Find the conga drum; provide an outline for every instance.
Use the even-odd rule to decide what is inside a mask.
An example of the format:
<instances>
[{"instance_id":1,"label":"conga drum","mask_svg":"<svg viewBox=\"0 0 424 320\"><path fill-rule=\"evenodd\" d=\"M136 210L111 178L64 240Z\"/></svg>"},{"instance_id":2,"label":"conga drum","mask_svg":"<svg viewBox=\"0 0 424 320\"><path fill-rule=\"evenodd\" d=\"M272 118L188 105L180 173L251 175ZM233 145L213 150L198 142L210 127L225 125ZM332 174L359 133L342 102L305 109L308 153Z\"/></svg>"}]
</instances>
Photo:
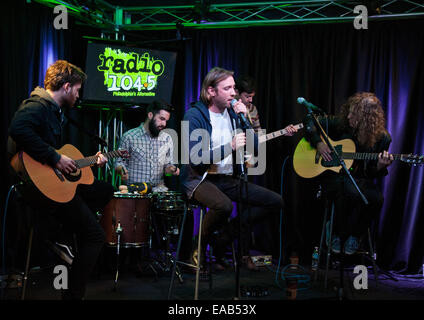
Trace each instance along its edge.
<instances>
[{"instance_id":1,"label":"conga drum","mask_svg":"<svg viewBox=\"0 0 424 320\"><path fill-rule=\"evenodd\" d=\"M107 245L116 246L117 242L117 236L116 232L119 225L122 229L120 241L120 245L125 248L134 247L141 247L148 246L150 242L150 213L151 199L149 195L133 194L125 194L115 193L114 197L103 210L100 223L105 232Z\"/></svg>"}]
</instances>

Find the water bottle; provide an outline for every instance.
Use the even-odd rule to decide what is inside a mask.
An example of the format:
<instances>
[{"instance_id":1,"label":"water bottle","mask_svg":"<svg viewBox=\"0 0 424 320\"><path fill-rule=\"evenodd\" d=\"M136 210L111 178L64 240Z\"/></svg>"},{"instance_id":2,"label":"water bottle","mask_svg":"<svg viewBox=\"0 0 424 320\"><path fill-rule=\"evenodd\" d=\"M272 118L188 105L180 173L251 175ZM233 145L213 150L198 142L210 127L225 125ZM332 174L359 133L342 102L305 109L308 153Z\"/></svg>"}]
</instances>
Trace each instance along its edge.
<instances>
[{"instance_id":1,"label":"water bottle","mask_svg":"<svg viewBox=\"0 0 424 320\"><path fill-rule=\"evenodd\" d=\"M312 268L311 266L312 271L316 271L318 270L319 258L319 254L318 247L316 247L315 246L314 251L312 255Z\"/></svg>"}]
</instances>

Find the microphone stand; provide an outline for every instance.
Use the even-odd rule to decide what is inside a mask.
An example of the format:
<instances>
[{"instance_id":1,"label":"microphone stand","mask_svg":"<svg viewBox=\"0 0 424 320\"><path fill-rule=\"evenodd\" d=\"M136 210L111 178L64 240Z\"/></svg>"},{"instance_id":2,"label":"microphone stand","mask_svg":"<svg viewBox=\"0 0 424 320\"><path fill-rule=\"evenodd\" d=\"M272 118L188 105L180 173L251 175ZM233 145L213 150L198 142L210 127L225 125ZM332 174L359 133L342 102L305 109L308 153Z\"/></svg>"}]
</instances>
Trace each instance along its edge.
<instances>
[{"instance_id":1,"label":"microphone stand","mask_svg":"<svg viewBox=\"0 0 424 320\"><path fill-rule=\"evenodd\" d=\"M311 116L315 125L315 126L320 133L325 142L332 152L332 157L335 157L338 162L342 167L349 178L355 187L362 199L366 206L369 202L359 188L356 182L352 176L345 163L343 158L339 154L329 140L328 136L325 131L322 127L312 109L307 105L308 112L308 116ZM339 299L342 300L343 296L343 285L344 279L343 275L344 261L343 257L345 256L343 251L345 240L346 235L341 235L340 237L341 245L340 243L341 248L340 271L340 287L338 293ZM330 237L331 240L331 234Z\"/></svg>"},{"instance_id":2,"label":"microphone stand","mask_svg":"<svg viewBox=\"0 0 424 320\"><path fill-rule=\"evenodd\" d=\"M237 150L239 154L240 164L240 174L238 186L239 192L239 201L237 207L237 212L239 221L237 227L238 228L237 235L237 246L236 253L234 258L235 268L235 295L234 300L241 300L240 279L240 275L241 253L241 237L242 211L242 201L245 200L248 204L248 182L246 169L244 161L245 157L245 152L241 148ZM247 215L248 213L247 221L250 221L250 206L247 206ZM238 117L237 123L240 128L242 123ZM243 199L243 187L245 190L245 199ZM236 130L235 122L233 119L233 125ZM234 243L233 246L234 249Z\"/></svg>"},{"instance_id":3,"label":"microphone stand","mask_svg":"<svg viewBox=\"0 0 424 320\"><path fill-rule=\"evenodd\" d=\"M338 153L334 147L329 140L329 139L324 129L323 129L316 116L313 112L311 108L308 107L308 113L312 118L316 127L320 133L320 135L324 138L325 142L332 152L332 153L343 168L353 184L360 195L366 206L368 203L368 201L364 195L359 188L356 182L352 176L345 163L344 160Z\"/></svg>"}]
</instances>

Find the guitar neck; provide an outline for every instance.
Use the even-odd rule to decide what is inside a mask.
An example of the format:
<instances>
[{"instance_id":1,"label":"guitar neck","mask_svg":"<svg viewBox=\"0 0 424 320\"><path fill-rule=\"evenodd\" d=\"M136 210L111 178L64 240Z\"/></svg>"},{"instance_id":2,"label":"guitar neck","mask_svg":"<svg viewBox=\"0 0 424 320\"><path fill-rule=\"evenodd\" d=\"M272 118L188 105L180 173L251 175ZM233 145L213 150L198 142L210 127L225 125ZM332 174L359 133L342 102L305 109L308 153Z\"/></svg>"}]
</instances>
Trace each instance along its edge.
<instances>
[{"instance_id":1,"label":"guitar neck","mask_svg":"<svg viewBox=\"0 0 424 320\"><path fill-rule=\"evenodd\" d=\"M82 159L75 160L75 164L76 163L78 168L82 168L96 164L97 160L97 157L95 156L89 156L91 157L86 157ZM115 150L107 153L103 153L104 156L108 159L119 157L121 156L119 151L117 150Z\"/></svg>"},{"instance_id":2,"label":"guitar neck","mask_svg":"<svg viewBox=\"0 0 424 320\"><path fill-rule=\"evenodd\" d=\"M363 160L378 160L378 157L379 153L352 153L344 152L343 151L342 156L344 159ZM395 161L396 160L402 160L404 156L405 157L408 155L401 154L392 154Z\"/></svg>"},{"instance_id":3,"label":"guitar neck","mask_svg":"<svg viewBox=\"0 0 424 320\"><path fill-rule=\"evenodd\" d=\"M287 132L287 130L286 129L282 129L265 135L263 135L258 138L260 144L261 143L286 134ZM302 123L300 123L294 126L297 130L298 130L304 127Z\"/></svg>"}]
</instances>

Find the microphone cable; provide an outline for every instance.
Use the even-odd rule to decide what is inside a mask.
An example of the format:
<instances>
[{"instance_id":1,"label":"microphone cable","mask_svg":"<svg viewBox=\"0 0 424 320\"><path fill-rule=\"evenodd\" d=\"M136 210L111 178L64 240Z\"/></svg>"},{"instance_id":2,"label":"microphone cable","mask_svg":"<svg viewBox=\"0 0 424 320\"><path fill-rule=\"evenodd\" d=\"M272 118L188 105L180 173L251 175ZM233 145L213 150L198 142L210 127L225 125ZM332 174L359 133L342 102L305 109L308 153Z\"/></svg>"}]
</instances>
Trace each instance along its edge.
<instances>
[{"instance_id":1,"label":"microphone cable","mask_svg":"<svg viewBox=\"0 0 424 320\"><path fill-rule=\"evenodd\" d=\"M279 227L280 233L279 238L280 236L279 245L279 257L277 269L275 272L275 283L280 289L284 289L279 282L279 275L281 272L281 279L284 281L288 279L295 279L297 283L301 284L304 283L306 284L310 282L310 276L306 270L302 266L298 265L290 264L282 268L280 273L281 264L283 259L283 246L282 233L283 210L281 207L280 214L280 222ZM281 197L283 197L284 174L284 170L287 160L292 156L286 156L283 162L281 174L280 193ZM293 266L303 272L303 274L291 272L287 272L289 268L290 270ZM307 286L302 288L297 288L297 291L307 290L311 287Z\"/></svg>"},{"instance_id":2,"label":"microphone cable","mask_svg":"<svg viewBox=\"0 0 424 320\"><path fill-rule=\"evenodd\" d=\"M280 233L279 238L279 257L278 264L275 277L275 281L278 287L282 288L281 287L278 281L278 276L283 256L282 251L283 242L282 239L282 228L283 212L283 208L281 208L280 211L280 222L279 227ZM283 196L283 186L284 170L286 162L290 157L291 156L286 156L286 157L283 162L281 173L280 188L280 194L282 198Z\"/></svg>"},{"instance_id":3,"label":"microphone cable","mask_svg":"<svg viewBox=\"0 0 424 320\"><path fill-rule=\"evenodd\" d=\"M18 185L23 183L20 182L16 184L11 186L8 192L6 199L4 213L3 217L2 234L2 275L6 276L6 262L5 253L6 247L5 243L6 243L5 239L6 227L6 220L9 201L11 194L11 193L14 189L16 191L17 184ZM2 292L1 297L3 298L5 286L1 285L0 287Z\"/></svg>"}]
</instances>

